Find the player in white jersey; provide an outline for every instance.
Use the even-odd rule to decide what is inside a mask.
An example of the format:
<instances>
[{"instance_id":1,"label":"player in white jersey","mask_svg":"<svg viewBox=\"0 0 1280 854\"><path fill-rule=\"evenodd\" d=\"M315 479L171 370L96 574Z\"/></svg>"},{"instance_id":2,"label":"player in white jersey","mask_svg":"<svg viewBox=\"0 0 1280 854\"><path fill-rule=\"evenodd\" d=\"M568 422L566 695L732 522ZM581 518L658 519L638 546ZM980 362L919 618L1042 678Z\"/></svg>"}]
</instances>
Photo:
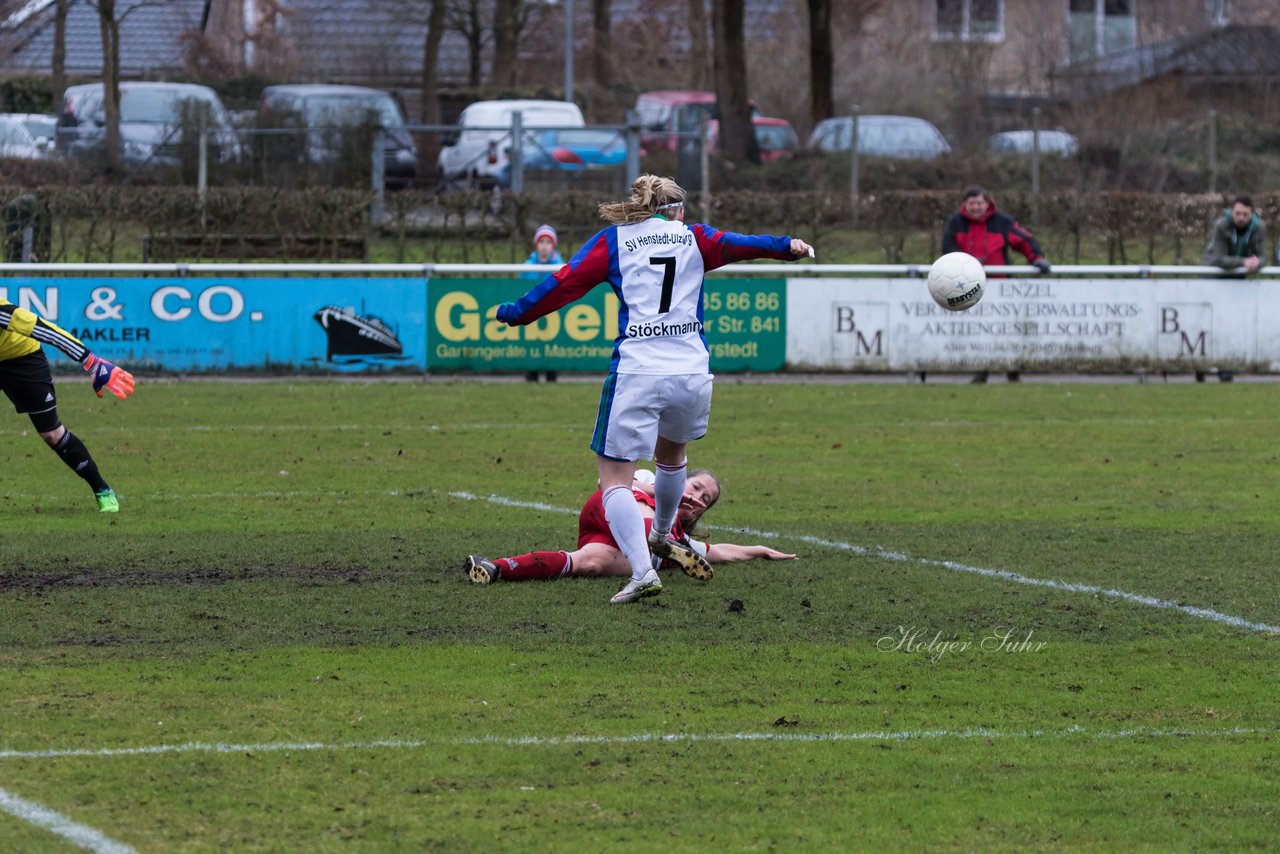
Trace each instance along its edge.
<instances>
[{"instance_id":1,"label":"player in white jersey","mask_svg":"<svg viewBox=\"0 0 1280 854\"><path fill-rule=\"evenodd\" d=\"M630 580L610 601L622 603L661 593L661 583L650 562L650 553L672 560L693 578L710 579L713 571L706 558L669 537L685 486L686 444L706 434L712 387L703 323L703 273L733 262L758 258L793 260L812 254L812 248L801 239L720 232L708 225L684 225L684 190L669 178L643 174L633 183L628 201L600 206L601 217L612 224L593 236L563 268L547 277L517 301L498 306L496 318L511 325L525 325L585 295L601 282L608 282L620 300L619 327L608 377L605 381L591 447L597 457L606 520L633 573ZM631 492L636 460L652 458L656 461L655 516L646 542L644 520Z\"/></svg>"}]
</instances>

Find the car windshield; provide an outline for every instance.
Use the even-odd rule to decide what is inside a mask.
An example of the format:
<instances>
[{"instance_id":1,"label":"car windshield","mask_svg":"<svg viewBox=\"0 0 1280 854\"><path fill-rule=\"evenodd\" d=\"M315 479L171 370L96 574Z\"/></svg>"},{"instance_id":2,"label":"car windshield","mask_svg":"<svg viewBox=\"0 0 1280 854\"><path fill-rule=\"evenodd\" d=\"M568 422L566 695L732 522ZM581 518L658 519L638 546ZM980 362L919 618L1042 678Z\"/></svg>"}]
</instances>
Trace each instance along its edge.
<instances>
[{"instance_id":1,"label":"car windshield","mask_svg":"<svg viewBox=\"0 0 1280 854\"><path fill-rule=\"evenodd\" d=\"M120 121L127 123L146 123L169 124L176 123L181 119L182 105L186 102L203 102L212 105L211 99L201 93L171 89L147 89L123 89L121 94Z\"/></svg>"},{"instance_id":2,"label":"car windshield","mask_svg":"<svg viewBox=\"0 0 1280 854\"><path fill-rule=\"evenodd\" d=\"M709 120L716 117L716 106L713 102L705 104L687 104L679 106L676 111L677 121L676 130L680 132L694 132L698 130L703 120Z\"/></svg>"},{"instance_id":3,"label":"car windshield","mask_svg":"<svg viewBox=\"0 0 1280 854\"><path fill-rule=\"evenodd\" d=\"M763 151L781 151L792 150L798 147L798 139L794 129L787 125L755 125L755 133L758 145Z\"/></svg>"},{"instance_id":4,"label":"car windshield","mask_svg":"<svg viewBox=\"0 0 1280 854\"><path fill-rule=\"evenodd\" d=\"M358 125L364 123L372 115L380 127L390 128L403 126L404 122L397 105L391 95L381 94L374 95L360 94L311 95L304 99L304 105L306 124L310 127L334 127Z\"/></svg>"},{"instance_id":5,"label":"car windshield","mask_svg":"<svg viewBox=\"0 0 1280 854\"><path fill-rule=\"evenodd\" d=\"M685 104L675 107L676 119L676 131L682 133L697 132L700 128L703 120L713 120L718 119L718 111L716 102L697 104ZM750 117L754 118L760 115L760 110L753 102L749 107Z\"/></svg>"},{"instance_id":6,"label":"car windshield","mask_svg":"<svg viewBox=\"0 0 1280 854\"><path fill-rule=\"evenodd\" d=\"M44 138L52 139L55 135L56 131L56 119L51 117L47 118L41 117L33 117L24 119L22 123L32 137L37 139Z\"/></svg>"}]
</instances>

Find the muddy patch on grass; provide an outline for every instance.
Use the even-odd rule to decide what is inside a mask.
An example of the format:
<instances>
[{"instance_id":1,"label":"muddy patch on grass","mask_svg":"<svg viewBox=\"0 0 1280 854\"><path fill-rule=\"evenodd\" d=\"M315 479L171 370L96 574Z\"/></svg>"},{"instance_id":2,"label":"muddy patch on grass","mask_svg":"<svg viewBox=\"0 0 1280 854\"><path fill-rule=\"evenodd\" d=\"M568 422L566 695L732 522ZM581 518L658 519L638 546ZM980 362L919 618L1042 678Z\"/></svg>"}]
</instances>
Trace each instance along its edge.
<instances>
[{"instance_id":1,"label":"muddy patch on grass","mask_svg":"<svg viewBox=\"0 0 1280 854\"><path fill-rule=\"evenodd\" d=\"M427 574L398 570L376 570L361 566L336 568L326 567L285 566L281 567L249 567L225 569L147 570L109 571L69 570L55 572L9 573L0 574L0 593L19 592L39 592L64 589L136 588L155 586L203 587L236 582L274 580L287 580L303 586L325 586L337 584L367 584L412 581L429 583L438 579L423 577Z\"/></svg>"}]
</instances>

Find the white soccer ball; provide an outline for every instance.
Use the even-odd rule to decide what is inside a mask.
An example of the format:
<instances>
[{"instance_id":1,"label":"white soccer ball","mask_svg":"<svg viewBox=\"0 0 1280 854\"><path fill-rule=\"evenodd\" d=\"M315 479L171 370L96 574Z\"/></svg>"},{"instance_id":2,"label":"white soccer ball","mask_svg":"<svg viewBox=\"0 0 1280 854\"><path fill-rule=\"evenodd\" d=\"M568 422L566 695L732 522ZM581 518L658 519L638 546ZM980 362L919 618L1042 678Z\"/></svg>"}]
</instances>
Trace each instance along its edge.
<instances>
[{"instance_id":1,"label":"white soccer ball","mask_svg":"<svg viewBox=\"0 0 1280 854\"><path fill-rule=\"evenodd\" d=\"M933 263L928 274L928 285L931 296L943 308L952 311L964 311L977 304L983 297L986 276L982 265L976 257L964 252L953 252L942 256Z\"/></svg>"}]
</instances>

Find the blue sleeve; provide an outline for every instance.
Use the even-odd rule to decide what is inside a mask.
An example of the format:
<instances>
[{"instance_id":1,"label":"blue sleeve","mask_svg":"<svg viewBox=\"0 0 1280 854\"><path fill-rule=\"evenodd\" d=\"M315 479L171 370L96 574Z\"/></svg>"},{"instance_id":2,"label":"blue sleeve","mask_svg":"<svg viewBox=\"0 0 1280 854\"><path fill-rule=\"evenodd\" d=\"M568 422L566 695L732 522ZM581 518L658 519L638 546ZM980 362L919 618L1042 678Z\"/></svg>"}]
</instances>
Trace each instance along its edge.
<instances>
[{"instance_id":1,"label":"blue sleeve","mask_svg":"<svg viewBox=\"0 0 1280 854\"><path fill-rule=\"evenodd\" d=\"M730 232L721 232L706 224L696 224L691 227L707 270L712 270L734 262L762 258L789 261L797 260L790 253L791 236L748 235Z\"/></svg>"}]
</instances>

